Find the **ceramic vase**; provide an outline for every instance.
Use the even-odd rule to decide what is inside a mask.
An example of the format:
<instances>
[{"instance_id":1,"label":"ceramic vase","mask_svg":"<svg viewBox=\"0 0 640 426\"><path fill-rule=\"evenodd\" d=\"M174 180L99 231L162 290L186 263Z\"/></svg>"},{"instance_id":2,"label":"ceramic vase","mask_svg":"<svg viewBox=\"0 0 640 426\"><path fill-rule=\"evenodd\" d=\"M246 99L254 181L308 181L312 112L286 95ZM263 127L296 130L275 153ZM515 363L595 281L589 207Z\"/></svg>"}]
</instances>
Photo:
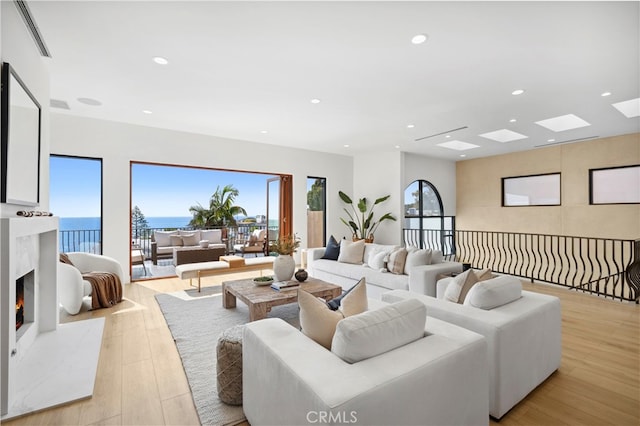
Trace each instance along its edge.
<instances>
[{"instance_id":1,"label":"ceramic vase","mask_svg":"<svg viewBox=\"0 0 640 426\"><path fill-rule=\"evenodd\" d=\"M295 272L295 278L300 282L304 282L308 277L308 272L301 268L299 270Z\"/></svg>"},{"instance_id":2,"label":"ceramic vase","mask_svg":"<svg viewBox=\"0 0 640 426\"><path fill-rule=\"evenodd\" d=\"M291 255L284 255L280 254L274 259L273 268L274 274L278 281L286 281L291 280L294 273L295 267L295 261Z\"/></svg>"}]
</instances>

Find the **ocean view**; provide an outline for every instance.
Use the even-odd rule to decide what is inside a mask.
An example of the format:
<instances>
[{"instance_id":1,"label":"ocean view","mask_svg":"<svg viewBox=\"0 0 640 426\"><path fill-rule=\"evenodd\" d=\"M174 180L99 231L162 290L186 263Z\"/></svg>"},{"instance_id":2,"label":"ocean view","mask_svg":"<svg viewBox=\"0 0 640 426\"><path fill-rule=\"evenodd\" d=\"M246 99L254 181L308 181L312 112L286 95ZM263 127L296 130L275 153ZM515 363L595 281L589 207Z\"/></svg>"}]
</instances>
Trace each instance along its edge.
<instances>
[{"instance_id":1,"label":"ocean view","mask_svg":"<svg viewBox=\"0 0 640 426\"><path fill-rule=\"evenodd\" d=\"M81 230L100 230L100 217L76 217L68 218L60 217L60 231ZM191 217L146 217L149 228L177 228L186 227L191 219Z\"/></svg>"}]
</instances>

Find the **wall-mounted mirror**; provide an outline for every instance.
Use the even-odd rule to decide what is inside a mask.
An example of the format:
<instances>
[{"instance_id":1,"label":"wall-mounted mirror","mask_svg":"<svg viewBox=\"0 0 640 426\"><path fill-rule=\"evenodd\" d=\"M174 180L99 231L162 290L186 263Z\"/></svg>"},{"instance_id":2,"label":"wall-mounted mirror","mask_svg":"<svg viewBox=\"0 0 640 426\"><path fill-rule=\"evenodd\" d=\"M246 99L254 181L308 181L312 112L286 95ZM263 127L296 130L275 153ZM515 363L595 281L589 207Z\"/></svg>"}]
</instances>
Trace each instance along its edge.
<instances>
[{"instance_id":1,"label":"wall-mounted mirror","mask_svg":"<svg viewBox=\"0 0 640 426\"><path fill-rule=\"evenodd\" d=\"M40 142L41 108L35 97L31 93L12 67L7 63L2 63L1 121L1 171L2 175L1 196L1 202L29 206L37 206L39 202L40 162Z\"/></svg>"}]
</instances>

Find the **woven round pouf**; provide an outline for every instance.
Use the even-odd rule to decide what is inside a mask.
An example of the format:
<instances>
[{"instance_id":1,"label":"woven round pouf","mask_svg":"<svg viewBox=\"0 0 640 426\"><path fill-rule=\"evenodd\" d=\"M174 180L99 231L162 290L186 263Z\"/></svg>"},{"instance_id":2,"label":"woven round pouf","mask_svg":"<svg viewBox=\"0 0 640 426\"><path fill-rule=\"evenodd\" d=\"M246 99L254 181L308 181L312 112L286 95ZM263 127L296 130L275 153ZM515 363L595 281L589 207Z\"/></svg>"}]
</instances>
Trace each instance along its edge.
<instances>
[{"instance_id":1,"label":"woven round pouf","mask_svg":"<svg viewBox=\"0 0 640 426\"><path fill-rule=\"evenodd\" d=\"M228 404L233 405L242 405L242 337L244 325L236 325L222 332L218 340L216 351L217 351L217 389L219 399Z\"/></svg>"}]
</instances>

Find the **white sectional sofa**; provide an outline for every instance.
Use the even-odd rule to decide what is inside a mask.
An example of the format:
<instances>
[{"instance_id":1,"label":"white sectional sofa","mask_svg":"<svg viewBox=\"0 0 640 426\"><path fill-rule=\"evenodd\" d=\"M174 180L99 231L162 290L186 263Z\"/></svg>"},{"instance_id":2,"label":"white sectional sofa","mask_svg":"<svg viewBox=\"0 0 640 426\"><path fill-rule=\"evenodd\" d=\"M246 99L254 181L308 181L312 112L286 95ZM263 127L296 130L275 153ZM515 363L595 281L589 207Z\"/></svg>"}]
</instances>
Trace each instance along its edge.
<instances>
[{"instance_id":1,"label":"white sectional sofa","mask_svg":"<svg viewBox=\"0 0 640 426\"><path fill-rule=\"evenodd\" d=\"M383 295L382 300L388 302L395 302L408 299L417 299L426 305L429 316L454 324L483 335L487 339L489 356L490 392L490 415L499 419L554 372L559 368L561 360L561 309L559 299L552 296L521 290L521 283L517 278L509 276L500 276L474 285L464 300L464 305L403 290L395 290ZM520 286L521 296L510 302L490 309L482 309L472 305L473 300L488 306L495 305L491 299L496 299L496 295L490 293L496 285L510 287L511 295L514 287ZM447 285L452 281L448 278L438 282L439 296L443 296ZM477 292L481 287L490 291L482 293Z\"/></svg>"},{"instance_id":2,"label":"white sectional sofa","mask_svg":"<svg viewBox=\"0 0 640 426\"><path fill-rule=\"evenodd\" d=\"M353 424L372 425L487 425L489 421L488 405L487 348L486 341L482 336L451 324L426 316L425 333L423 337L375 356L351 363L312 340L296 328L279 319L267 319L246 324L243 340L243 409L248 421L253 425Z\"/></svg>"},{"instance_id":3,"label":"white sectional sofa","mask_svg":"<svg viewBox=\"0 0 640 426\"><path fill-rule=\"evenodd\" d=\"M358 264L340 262L335 260L322 259L325 253L326 248L315 248L307 250L307 270L311 276L335 284L340 285L346 290L356 284L364 276L367 284L367 293L369 297L379 299L383 293L394 289L408 290L420 294L436 296L436 281L438 275L462 271L462 263L444 260L441 252L433 251L430 264L410 267L399 275L369 267L367 263L371 254L383 250L391 250L398 247L373 243L366 243L363 256Z\"/></svg>"}]
</instances>

